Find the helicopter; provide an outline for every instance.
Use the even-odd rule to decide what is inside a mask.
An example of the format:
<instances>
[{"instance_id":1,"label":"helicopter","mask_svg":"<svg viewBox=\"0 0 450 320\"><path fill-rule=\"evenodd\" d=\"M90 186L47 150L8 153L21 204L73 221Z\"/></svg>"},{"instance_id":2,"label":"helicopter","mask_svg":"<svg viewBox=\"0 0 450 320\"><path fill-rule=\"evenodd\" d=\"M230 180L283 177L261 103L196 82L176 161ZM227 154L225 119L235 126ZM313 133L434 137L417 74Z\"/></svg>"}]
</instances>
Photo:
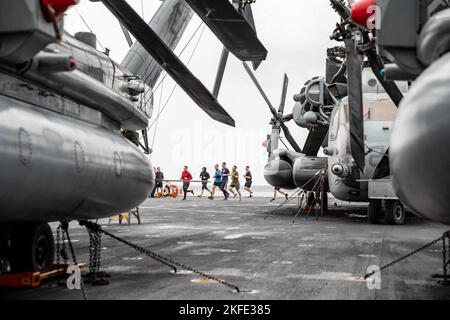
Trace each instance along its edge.
<instances>
[{"instance_id":1,"label":"helicopter","mask_svg":"<svg viewBox=\"0 0 450 320\"><path fill-rule=\"evenodd\" d=\"M413 83L409 92L401 103L394 125L390 141L391 147L385 154L379 168L380 177L391 175L394 189L399 198L416 214L431 220L450 225L449 203L448 168L450 153L445 147L450 133L448 127L449 120L447 110L449 98L448 86L450 82L450 41L448 36L450 28L450 4L446 1L437 0L423 1L400 1L378 0L380 23L377 33L376 45L379 52L390 58L391 62L384 67L384 75L385 79L409 81ZM389 32L396 29L395 33Z\"/></svg>"},{"instance_id":2,"label":"helicopter","mask_svg":"<svg viewBox=\"0 0 450 320\"><path fill-rule=\"evenodd\" d=\"M341 20L330 39L343 42L346 46L327 49L326 77L315 77L306 82L299 93L294 96L295 103L292 114L284 115L285 94L288 81L285 75L282 98L278 112L272 105L247 65L246 69L268 105L273 116L271 122L272 132L269 136L268 152L269 158L264 170L265 179L270 185L287 189L300 188L307 191L314 191L315 182L314 178L321 170L326 170L326 185L321 192L321 204L327 206L326 198L328 190L337 199L354 202L369 202L368 214L370 223L403 224L406 214L406 207L394 196L386 201L368 198L369 181L375 178L379 164L388 148L392 122L395 117L398 105L408 89L408 83L386 81L381 76L385 61L376 51L372 43L372 31L366 27L367 20L372 18L367 9L374 1L355 2L351 8L342 1L331 0L332 7L339 13ZM296 140L290 133L285 123L292 120L300 127L310 130L304 146L300 148ZM293 151L278 148L279 135L282 130ZM325 157L319 157L318 152L322 146Z\"/></svg>"},{"instance_id":3,"label":"helicopter","mask_svg":"<svg viewBox=\"0 0 450 320\"><path fill-rule=\"evenodd\" d=\"M153 110L153 90L163 70L170 75L192 100L214 120L234 127L235 122L213 95L192 73L173 52L195 11L214 32L228 50L242 60L260 62L266 58L267 51L256 36L249 1L223 1L165 0L148 25L125 0L110 0L94 1L102 4L117 18L131 47L121 64L113 61L106 52L97 51L95 34L79 33L73 36L64 31L64 13L71 7L77 5L78 0L8 0L0 2L0 157L1 161L0 176L3 186L0 190L0 272L48 271L53 263L55 245L49 222L84 221L106 217L134 208L147 198L154 186L155 178L149 156L151 151L148 144L147 129ZM137 40L133 45L130 34Z\"/></svg>"}]
</instances>

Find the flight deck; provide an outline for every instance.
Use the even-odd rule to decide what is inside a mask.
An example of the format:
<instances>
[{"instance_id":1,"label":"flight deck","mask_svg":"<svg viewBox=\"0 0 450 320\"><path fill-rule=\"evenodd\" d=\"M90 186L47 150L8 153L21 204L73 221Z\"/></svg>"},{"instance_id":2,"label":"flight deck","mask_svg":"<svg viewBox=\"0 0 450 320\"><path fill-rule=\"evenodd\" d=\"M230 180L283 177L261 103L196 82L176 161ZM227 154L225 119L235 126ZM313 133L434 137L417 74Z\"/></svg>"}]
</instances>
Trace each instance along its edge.
<instances>
[{"instance_id":1,"label":"flight deck","mask_svg":"<svg viewBox=\"0 0 450 320\"><path fill-rule=\"evenodd\" d=\"M176 274L168 267L105 235L101 238L101 270L111 274L110 284L106 286L85 285L88 299L193 299L197 300L210 299L369 299L450 299L450 286L441 286L430 274L442 272L442 244L438 243L399 263L381 273L381 289L369 290L363 277L371 265L384 265L422 246L439 237L447 230L446 226L410 216L403 226L374 225L368 224L365 207L336 203L330 199L330 211L322 216L314 212L297 214L298 206L295 201L274 211L282 203L280 198L274 203L269 202L270 198L245 198L241 201L234 199L224 201L219 198L213 201L189 196L187 201L176 199L148 199L140 207L141 225L132 216L130 225L125 219L120 226L117 219L98 220L104 230L163 256L239 287L241 293L209 279L186 270L178 269ZM0 289L0 299L83 299L80 290L68 290L64 280L52 281L33 289ZM85 228L72 221L69 231L78 262L89 263L89 239ZM57 224L52 224L52 230L56 230Z\"/></svg>"}]
</instances>

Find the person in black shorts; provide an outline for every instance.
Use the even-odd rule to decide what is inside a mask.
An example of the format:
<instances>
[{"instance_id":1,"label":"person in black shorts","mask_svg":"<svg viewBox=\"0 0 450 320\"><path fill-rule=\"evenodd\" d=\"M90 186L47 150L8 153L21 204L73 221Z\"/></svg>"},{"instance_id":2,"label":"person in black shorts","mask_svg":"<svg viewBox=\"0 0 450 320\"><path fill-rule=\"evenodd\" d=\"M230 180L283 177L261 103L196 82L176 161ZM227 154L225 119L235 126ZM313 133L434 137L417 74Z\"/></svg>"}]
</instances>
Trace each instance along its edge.
<instances>
[{"instance_id":1,"label":"person in black shorts","mask_svg":"<svg viewBox=\"0 0 450 320\"><path fill-rule=\"evenodd\" d=\"M158 168L157 166L155 174L156 188L156 193L162 193L163 191L163 185L164 175L159 166Z\"/></svg>"},{"instance_id":2,"label":"person in black shorts","mask_svg":"<svg viewBox=\"0 0 450 320\"><path fill-rule=\"evenodd\" d=\"M252 182L252 175L250 171L250 167L248 166L246 166L245 169L246 172L244 176L245 180L244 190L250 193L249 198L253 197L253 191L251 190Z\"/></svg>"},{"instance_id":3,"label":"person in black shorts","mask_svg":"<svg viewBox=\"0 0 450 320\"><path fill-rule=\"evenodd\" d=\"M212 195L212 191L210 191L207 185L208 185L208 180L210 179L210 175L207 171L207 168L203 166L202 171L200 174L200 177L202 185L202 189L201 194L197 197L201 198L202 197L205 190L208 192L209 192L210 196Z\"/></svg>"}]
</instances>

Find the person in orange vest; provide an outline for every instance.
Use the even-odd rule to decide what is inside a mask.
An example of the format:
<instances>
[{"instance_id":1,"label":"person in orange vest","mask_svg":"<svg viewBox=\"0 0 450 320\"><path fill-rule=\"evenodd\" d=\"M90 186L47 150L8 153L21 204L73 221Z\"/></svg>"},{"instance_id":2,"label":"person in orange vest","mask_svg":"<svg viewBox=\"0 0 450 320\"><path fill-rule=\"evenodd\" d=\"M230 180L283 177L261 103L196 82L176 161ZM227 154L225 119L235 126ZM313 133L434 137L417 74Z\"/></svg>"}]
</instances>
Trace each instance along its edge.
<instances>
[{"instance_id":1,"label":"person in orange vest","mask_svg":"<svg viewBox=\"0 0 450 320\"><path fill-rule=\"evenodd\" d=\"M188 192L192 193L192 195L194 195L194 191L193 190L189 190L190 182L193 178L191 174L188 170L188 168L189 167L185 166L183 171L181 175L181 179L179 179L183 181L183 186L184 198L181 200L186 200L186 196Z\"/></svg>"}]
</instances>

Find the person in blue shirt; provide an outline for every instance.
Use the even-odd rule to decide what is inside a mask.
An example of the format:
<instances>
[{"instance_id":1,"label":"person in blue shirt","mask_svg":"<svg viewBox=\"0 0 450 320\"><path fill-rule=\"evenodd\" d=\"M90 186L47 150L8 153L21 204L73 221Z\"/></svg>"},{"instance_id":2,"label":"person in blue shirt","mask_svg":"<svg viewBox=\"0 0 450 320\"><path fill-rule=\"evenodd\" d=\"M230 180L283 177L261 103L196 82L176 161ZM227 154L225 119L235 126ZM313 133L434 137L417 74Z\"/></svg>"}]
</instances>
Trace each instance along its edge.
<instances>
[{"instance_id":1,"label":"person in blue shirt","mask_svg":"<svg viewBox=\"0 0 450 320\"><path fill-rule=\"evenodd\" d=\"M228 179L231 174L230 175L230 171L226 166L226 162L223 162L222 165L221 175L222 181L220 185L220 190L223 192L224 196L224 200L228 200L229 196L229 194L226 189L227 189Z\"/></svg>"},{"instance_id":2,"label":"person in blue shirt","mask_svg":"<svg viewBox=\"0 0 450 320\"><path fill-rule=\"evenodd\" d=\"M211 192L211 196L208 198L211 200L215 199L214 198L216 188L219 187L219 189L222 181L221 172L217 163L214 168L215 169L214 171L213 178L214 178L212 191Z\"/></svg>"}]
</instances>

